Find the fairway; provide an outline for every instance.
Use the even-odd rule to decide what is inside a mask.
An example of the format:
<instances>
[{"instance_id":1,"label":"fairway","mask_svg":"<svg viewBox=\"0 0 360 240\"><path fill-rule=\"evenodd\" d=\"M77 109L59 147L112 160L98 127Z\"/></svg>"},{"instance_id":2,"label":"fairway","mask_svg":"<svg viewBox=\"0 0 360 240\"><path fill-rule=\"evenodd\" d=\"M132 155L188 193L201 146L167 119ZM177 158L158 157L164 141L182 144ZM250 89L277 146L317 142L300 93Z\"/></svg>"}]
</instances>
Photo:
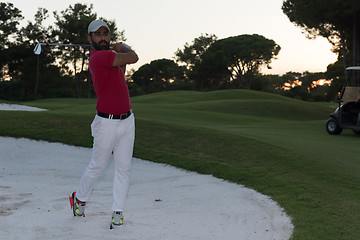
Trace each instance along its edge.
<instances>
[{"instance_id":1,"label":"fairway","mask_svg":"<svg viewBox=\"0 0 360 240\"><path fill-rule=\"evenodd\" d=\"M271 197L281 205L292 218L295 226L293 239L357 239L360 234L358 224L360 220L360 189L359 136L347 130L338 136L328 135L324 127L329 113L333 112L336 105L328 103L311 103L267 93L245 90L223 90L225 91L205 92L181 91L151 94L132 98L132 104L136 119L135 157L169 164L200 173L208 174L247 186ZM45 112L15 112L5 111L0 113L0 132L1 136L24 137L64 143L80 146L91 147L92 142L89 127L95 112L95 99L48 99L23 103L30 106L49 109Z\"/></svg>"}]
</instances>

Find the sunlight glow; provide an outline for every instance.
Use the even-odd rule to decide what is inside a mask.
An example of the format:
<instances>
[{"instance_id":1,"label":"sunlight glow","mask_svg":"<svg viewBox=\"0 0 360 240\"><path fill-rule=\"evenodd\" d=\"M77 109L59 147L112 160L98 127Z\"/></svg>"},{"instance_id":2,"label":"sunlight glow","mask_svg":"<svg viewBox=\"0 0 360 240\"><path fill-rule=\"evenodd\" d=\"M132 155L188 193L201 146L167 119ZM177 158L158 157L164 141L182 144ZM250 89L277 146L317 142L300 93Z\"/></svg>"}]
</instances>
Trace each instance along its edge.
<instances>
[{"instance_id":1,"label":"sunlight glow","mask_svg":"<svg viewBox=\"0 0 360 240\"><path fill-rule=\"evenodd\" d=\"M314 88L318 86L322 86L326 85L330 86L332 81L330 80L322 79L320 79L316 81L313 81L311 87Z\"/></svg>"}]
</instances>

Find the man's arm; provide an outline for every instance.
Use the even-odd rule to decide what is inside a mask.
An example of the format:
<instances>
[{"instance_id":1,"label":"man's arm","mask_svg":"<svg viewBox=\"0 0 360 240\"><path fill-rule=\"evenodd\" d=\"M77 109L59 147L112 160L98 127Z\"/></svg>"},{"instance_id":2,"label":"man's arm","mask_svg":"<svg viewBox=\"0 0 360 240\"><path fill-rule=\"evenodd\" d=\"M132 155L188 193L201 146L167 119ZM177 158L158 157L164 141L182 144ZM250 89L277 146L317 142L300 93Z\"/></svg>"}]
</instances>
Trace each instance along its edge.
<instances>
[{"instance_id":1,"label":"man's arm","mask_svg":"<svg viewBox=\"0 0 360 240\"><path fill-rule=\"evenodd\" d=\"M110 48L116 52L118 53L116 54L113 62L113 66L120 66L122 67L124 72L125 72L125 68L126 64L132 64L137 62L139 58L138 57L137 55L131 48L124 44L120 43L115 43L117 44L112 44Z\"/></svg>"}]
</instances>

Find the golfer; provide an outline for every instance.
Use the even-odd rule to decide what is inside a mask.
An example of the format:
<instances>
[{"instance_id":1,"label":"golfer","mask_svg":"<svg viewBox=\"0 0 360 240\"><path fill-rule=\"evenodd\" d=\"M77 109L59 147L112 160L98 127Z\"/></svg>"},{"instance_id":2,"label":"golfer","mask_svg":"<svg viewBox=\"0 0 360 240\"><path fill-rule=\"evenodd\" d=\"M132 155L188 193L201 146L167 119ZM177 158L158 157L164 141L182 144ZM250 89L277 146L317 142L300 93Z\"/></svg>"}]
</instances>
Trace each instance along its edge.
<instances>
[{"instance_id":1,"label":"golfer","mask_svg":"<svg viewBox=\"0 0 360 240\"><path fill-rule=\"evenodd\" d=\"M126 45L121 43L110 44L110 30L107 24L101 20L93 20L88 27L88 41L92 44L93 49L90 53L89 66L95 91L97 98L97 113L91 125L91 132L94 139L93 144L92 157L90 163L81 177L80 184L77 190L69 197L72 204L74 216L84 216L85 205L89 198L95 182L107 166L112 154L114 155L114 172L113 191L112 220L110 228L123 225L123 213L130 180L130 172L134 141L135 130L134 115L131 110L130 98L124 75L126 64L132 64L138 62L138 57L136 53Z\"/></svg>"}]
</instances>

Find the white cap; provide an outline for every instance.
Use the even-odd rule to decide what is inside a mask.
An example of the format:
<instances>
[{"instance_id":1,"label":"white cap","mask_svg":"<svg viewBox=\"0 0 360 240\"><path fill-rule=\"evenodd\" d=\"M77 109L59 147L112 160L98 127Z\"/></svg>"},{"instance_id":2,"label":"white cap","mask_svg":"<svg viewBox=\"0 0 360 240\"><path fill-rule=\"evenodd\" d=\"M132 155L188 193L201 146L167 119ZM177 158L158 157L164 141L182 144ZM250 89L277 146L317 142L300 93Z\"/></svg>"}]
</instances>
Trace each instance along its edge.
<instances>
[{"instance_id":1,"label":"white cap","mask_svg":"<svg viewBox=\"0 0 360 240\"><path fill-rule=\"evenodd\" d=\"M94 20L89 24L88 29L88 34L92 33L90 32L94 32L96 31L101 27L106 27L110 32L110 30L107 24L102 20L97 19L95 20Z\"/></svg>"}]
</instances>

